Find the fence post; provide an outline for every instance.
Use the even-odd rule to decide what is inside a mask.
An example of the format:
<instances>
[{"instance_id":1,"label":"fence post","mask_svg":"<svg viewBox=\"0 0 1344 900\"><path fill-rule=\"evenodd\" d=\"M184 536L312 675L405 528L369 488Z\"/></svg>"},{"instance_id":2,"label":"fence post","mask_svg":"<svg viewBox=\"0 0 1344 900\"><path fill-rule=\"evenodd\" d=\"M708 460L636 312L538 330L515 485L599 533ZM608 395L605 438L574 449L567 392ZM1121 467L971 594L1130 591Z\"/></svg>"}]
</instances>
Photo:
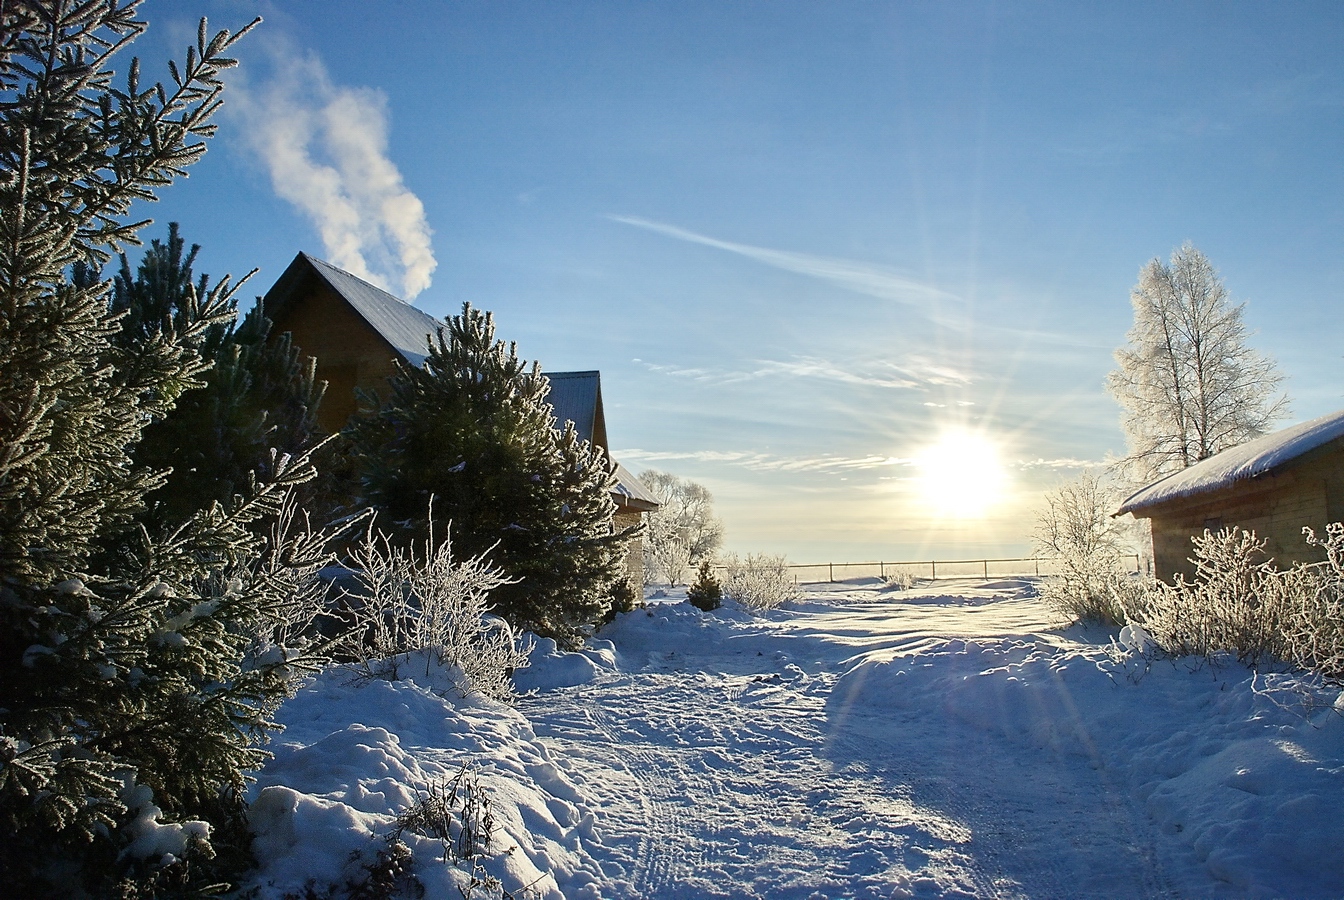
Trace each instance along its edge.
<instances>
[{"instance_id":1,"label":"fence post","mask_svg":"<svg viewBox=\"0 0 1344 900\"><path fill-rule=\"evenodd\" d=\"M983 562L984 580L988 581L988 560L986 559L981 561Z\"/></svg>"},{"instance_id":2,"label":"fence post","mask_svg":"<svg viewBox=\"0 0 1344 900\"><path fill-rule=\"evenodd\" d=\"M833 563L828 563L829 582L834 583Z\"/></svg>"},{"instance_id":3,"label":"fence post","mask_svg":"<svg viewBox=\"0 0 1344 900\"><path fill-rule=\"evenodd\" d=\"M936 580L936 560L930 562L931 568L931 580Z\"/></svg>"},{"instance_id":4,"label":"fence post","mask_svg":"<svg viewBox=\"0 0 1344 900\"><path fill-rule=\"evenodd\" d=\"M879 561L879 565L880 575L880 579L885 579L884 562Z\"/></svg>"}]
</instances>

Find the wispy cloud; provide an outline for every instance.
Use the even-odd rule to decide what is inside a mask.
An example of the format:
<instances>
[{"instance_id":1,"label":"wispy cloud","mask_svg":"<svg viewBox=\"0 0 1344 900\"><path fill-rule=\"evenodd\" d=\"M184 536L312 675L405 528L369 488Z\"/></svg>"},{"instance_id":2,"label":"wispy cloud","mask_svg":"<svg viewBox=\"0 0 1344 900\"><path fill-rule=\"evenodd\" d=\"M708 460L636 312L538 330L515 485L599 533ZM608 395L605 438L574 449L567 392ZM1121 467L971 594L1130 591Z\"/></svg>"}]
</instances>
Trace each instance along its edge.
<instances>
[{"instance_id":1,"label":"wispy cloud","mask_svg":"<svg viewBox=\"0 0 1344 900\"><path fill-rule=\"evenodd\" d=\"M275 192L303 212L320 232L326 259L358 276L411 299L429 286L436 266L423 204L405 185L400 172L388 155L388 118L386 98L379 90L334 85L319 57L277 45L272 52L272 77L263 84L239 83L231 93L231 110L241 118L248 141L267 166Z\"/></svg>"},{"instance_id":2,"label":"wispy cloud","mask_svg":"<svg viewBox=\"0 0 1344 900\"><path fill-rule=\"evenodd\" d=\"M653 451L634 448L613 451L613 456L625 463L652 466L670 462L688 462L729 465L759 472L790 473L836 473L864 470L891 470L891 477L907 479L920 464L916 458L880 455L856 456L822 455L787 457L752 451ZM1098 469L1107 465L1105 461L1070 458L1005 460L1009 468L1021 471L1044 470L1049 471Z\"/></svg>"},{"instance_id":3,"label":"wispy cloud","mask_svg":"<svg viewBox=\"0 0 1344 900\"><path fill-rule=\"evenodd\" d=\"M740 255L771 267L824 280L861 294L913 305L921 305L933 300L960 301L959 297L918 280L890 267L859 261L777 250L721 240L674 226L637 217L612 214L608 216L610 220L640 228L679 240L711 247Z\"/></svg>"},{"instance_id":4,"label":"wispy cloud","mask_svg":"<svg viewBox=\"0 0 1344 900\"><path fill-rule=\"evenodd\" d=\"M677 461L689 461L705 463L723 463L761 472L835 472L872 469L893 466L910 466L915 464L914 460L897 457L874 455L858 457L846 457L827 454L807 457L782 457L764 453L744 451L647 451L639 449L626 449L613 452L613 456L627 463L634 462L649 464Z\"/></svg>"},{"instance_id":5,"label":"wispy cloud","mask_svg":"<svg viewBox=\"0 0 1344 900\"><path fill-rule=\"evenodd\" d=\"M770 377L810 378L840 383L901 390L924 389L934 386L967 386L974 380L968 373L918 357L909 358L905 364L898 364L885 360L867 360L844 366L819 357L799 356L788 360L750 360L751 367L734 370L657 364L635 359L650 370L671 376L721 384L747 381Z\"/></svg>"},{"instance_id":6,"label":"wispy cloud","mask_svg":"<svg viewBox=\"0 0 1344 900\"><path fill-rule=\"evenodd\" d=\"M1017 463L1017 467L1024 470L1040 469L1061 470L1090 469L1101 468L1107 466L1108 462L1097 460L1087 460L1071 458L1062 458L1050 459L1038 458L1034 460L1025 460Z\"/></svg>"}]
</instances>

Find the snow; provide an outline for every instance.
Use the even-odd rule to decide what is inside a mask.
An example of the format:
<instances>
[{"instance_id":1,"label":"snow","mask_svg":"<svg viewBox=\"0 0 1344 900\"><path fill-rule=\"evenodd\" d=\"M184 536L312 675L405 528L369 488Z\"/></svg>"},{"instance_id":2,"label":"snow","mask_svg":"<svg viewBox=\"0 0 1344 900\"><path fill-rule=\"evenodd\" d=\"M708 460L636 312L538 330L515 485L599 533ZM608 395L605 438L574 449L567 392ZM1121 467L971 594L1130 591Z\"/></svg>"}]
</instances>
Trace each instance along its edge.
<instances>
[{"instance_id":1,"label":"snow","mask_svg":"<svg viewBox=\"0 0 1344 900\"><path fill-rule=\"evenodd\" d=\"M1344 409L1252 440L1211 457L1146 487L1129 497L1118 510L1117 515L1144 509L1171 500L1224 488L1238 481L1249 480L1272 473L1279 467L1329 442L1344 436Z\"/></svg>"},{"instance_id":2,"label":"snow","mask_svg":"<svg viewBox=\"0 0 1344 900\"><path fill-rule=\"evenodd\" d=\"M492 798L498 833L483 867L511 891L551 898L727 897L832 898L972 897L1336 897L1344 894L1344 816L1344 694L1307 676L1250 670L1234 662L1161 659L1142 630L1064 629L1053 623L1031 580L938 582L900 591L875 579L806 587L803 598L760 614L733 605L704 614L671 592L607 626L584 652L571 655L542 640L515 679L528 693L514 706L438 694L433 673L396 682L355 680L341 669L324 671L278 712L287 729L252 792L258 896L273 897L350 876L427 785L472 764ZM429 898L457 898L469 875L432 839L406 834Z\"/></svg>"},{"instance_id":3,"label":"snow","mask_svg":"<svg viewBox=\"0 0 1344 900\"><path fill-rule=\"evenodd\" d=\"M166 861L184 856L189 844L194 840L207 840L210 834L210 825L202 821L189 821L178 823L159 823L163 811L152 802L152 790L149 786L130 783L126 786L125 797L128 809L134 813L134 818L127 826L126 832L132 839L122 854L138 859L151 859Z\"/></svg>"}]
</instances>

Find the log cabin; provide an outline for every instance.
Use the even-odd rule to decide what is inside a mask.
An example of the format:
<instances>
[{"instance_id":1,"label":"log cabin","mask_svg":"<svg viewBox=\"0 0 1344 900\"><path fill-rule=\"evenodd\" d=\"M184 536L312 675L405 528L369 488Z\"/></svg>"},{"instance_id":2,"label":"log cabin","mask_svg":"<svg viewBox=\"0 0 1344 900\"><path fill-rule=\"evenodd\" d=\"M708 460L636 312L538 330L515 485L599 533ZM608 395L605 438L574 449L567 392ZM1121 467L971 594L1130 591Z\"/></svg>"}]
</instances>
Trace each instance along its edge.
<instances>
[{"instance_id":1,"label":"log cabin","mask_svg":"<svg viewBox=\"0 0 1344 900\"><path fill-rule=\"evenodd\" d=\"M1154 573L1169 582L1179 573L1188 580L1194 574L1191 539L1205 532L1239 527L1266 541L1265 553L1280 568L1323 560L1323 551L1306 543L1302 528L1309 527L1322 537L1328 523L1344 521L1344 410L1266 435L1220 453L1144 487L1125 500L1114 515L1130 514L1151 520Z\"/></svg>"}]
</instances>

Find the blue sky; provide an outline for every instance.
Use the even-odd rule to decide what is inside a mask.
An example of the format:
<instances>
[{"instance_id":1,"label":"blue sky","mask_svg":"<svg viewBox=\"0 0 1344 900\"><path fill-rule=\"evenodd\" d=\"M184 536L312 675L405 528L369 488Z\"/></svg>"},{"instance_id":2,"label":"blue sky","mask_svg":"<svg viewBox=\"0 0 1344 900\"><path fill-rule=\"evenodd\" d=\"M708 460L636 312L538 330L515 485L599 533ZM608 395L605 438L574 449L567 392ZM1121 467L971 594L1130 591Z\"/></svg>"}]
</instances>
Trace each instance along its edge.
<instances>
[{"instance_id":1,"label":"blue sky","mask_svg":"<svg viewBox=\"0 0 1344 900\"><path fill-rule=\"evenodd\" d=\"M1143 263L1191 240L1214 261L1256 332L1253 345L1279 361L1296 421L1344 407L1340 301L1344 288L1344 6L1336 3L811 3L207 2L149 2L150 35L135 46L149 69L188 42L199 14L228 27L262 14L267 22L242 45L219 133L205 159L146 212L203 245L198 269L216 274L260 268L252 293L263 293L300 249L374 278L435 316L453 314L464 301L494 311L500 334L549 370L600 368L612 448L631 469L660 468L700 481L713 490L731 551L783 553L799 562L1024 554L1041 491L1124 449L1117 408L1102 386L1130 321L1129 292ZM921 488L931 446L946 432L976 434L998 455L1005 478L985 516L949 517Z\"/></svg>"}]
</instances>

